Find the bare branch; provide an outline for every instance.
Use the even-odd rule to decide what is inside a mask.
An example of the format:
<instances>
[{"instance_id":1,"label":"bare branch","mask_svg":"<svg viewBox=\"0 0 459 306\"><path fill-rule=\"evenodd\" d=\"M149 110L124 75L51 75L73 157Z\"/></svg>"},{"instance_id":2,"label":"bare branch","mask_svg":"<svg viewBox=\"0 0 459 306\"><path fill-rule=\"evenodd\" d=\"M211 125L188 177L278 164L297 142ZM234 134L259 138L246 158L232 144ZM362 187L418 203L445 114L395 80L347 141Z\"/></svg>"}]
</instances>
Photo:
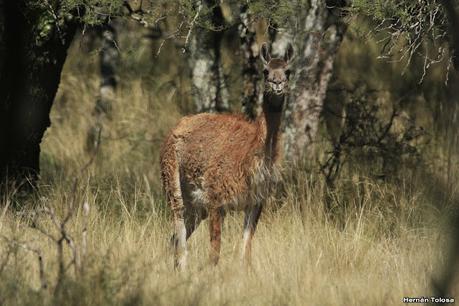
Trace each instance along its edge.
<instances>
[{"instance_id":1,"label":"bare branch","mask_svg":"<svg viewBox=\"0 0 459 306\"><path fill-rule=\"evenodd\" d=\"M185 53L191 36L192 31L199 16L203 6L202 1L199 1L199 2L196 14L195 15L190 24L190 26L187 34L185 40L184 46L182 50L183 53Z\"/></svg>"}]
</instances>

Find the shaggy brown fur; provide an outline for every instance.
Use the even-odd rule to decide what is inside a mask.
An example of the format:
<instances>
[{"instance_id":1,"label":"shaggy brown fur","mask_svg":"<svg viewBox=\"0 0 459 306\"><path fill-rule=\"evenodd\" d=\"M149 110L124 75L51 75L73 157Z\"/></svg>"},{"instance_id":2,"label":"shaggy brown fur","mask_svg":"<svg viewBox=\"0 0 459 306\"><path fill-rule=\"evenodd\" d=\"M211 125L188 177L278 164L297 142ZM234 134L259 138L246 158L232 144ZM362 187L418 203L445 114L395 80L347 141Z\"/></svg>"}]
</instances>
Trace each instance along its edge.
<instances>
[{"instance_id":1,"label":"shaggy brown fur","mask_svg":"<svg viewBox=\"0 0 459 306\"><path fill-rule=\"evenodd\" d=\"M233 115L224 115L204 113L183 118L165 141L162 158L163 180L166 186L171 186L169 180L173 178L173 173L177 164L180 168L181 184L189 192L195 191L202 192L201 196L195 199L207 209L234 204L238 195L247 194L251 186L251 177L256 167L263 164L266 157L265 150L267 135L267 125L264 116L255 122L249 122L241 116ZM174 202L172 206L173 211L178 208ZM273 158L277 159L278 154L274 154ZM168 193L172 196L172 190ZM277 145L274 150L278 150Z\"/></svg>"},{"instance_id":2,"label":"shaggy brown fur","mask_svg":"<svg viewBox=\"0 0 459 306\"><path fill-rule=\"evenodd\" d=\"M220 250L221 228L225 209L246 209L244 240L244 255L249 255L251 241L262 207L262 201L267 194L270 182L276 179L277 167L279 160L279 131L288 76L286 72L288 59L292 53L287 54L285 59L270 59L266 44L262 50L266 79L273 85L266 84L262 114L253 122L247 120L241 115L203 113L182 118L165 140L161 154L161 172L167 200L173 211L174 216L175 232L173 240L175 246L176 266L184 266L186 262L186 240L204 217L210 216L209 226L211 241L211 260L217 264Z\"/></svg>"}]
</instances>

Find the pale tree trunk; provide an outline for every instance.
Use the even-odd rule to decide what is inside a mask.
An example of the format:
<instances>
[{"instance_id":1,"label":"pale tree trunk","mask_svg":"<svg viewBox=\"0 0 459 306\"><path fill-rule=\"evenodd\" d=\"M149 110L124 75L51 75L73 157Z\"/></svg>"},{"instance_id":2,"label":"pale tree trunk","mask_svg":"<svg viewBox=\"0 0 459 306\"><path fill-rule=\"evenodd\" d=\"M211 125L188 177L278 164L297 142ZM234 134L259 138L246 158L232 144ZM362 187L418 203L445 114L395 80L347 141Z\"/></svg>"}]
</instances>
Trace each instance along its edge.
<instances>
[{"instance_id":1,"label":"pale tree trunk","mask_svg":"<svg viewBox=\"0 0 459 306\"><path fill-rule=\"evenodd\" d=\"M245 115L252 120L256 118L261 103L262 97L261 79L258 66L259 47L256 40L256 24L249 12L247 4L241 6L240 11L240 17L241 21L238 28L241 42L243 87L242 110Z\"/></svg>"},{"instance_id":2,"label":"pale tree trunk","mask_svg":"<svg viewBox=\"0 0 459 306\"><path fill-rule=\"evenodd\" d=\"M119 51L117 45L117 34L116 29L113 24L105 24L100 31L101 41L102 46L100 53L100 81L99 94L93 113L93 122L88 132L87 143L87 150L90 152L94 152L99 146L102 132L108 121L111 120L113 105L116 101L116 90L117 86L116 69L119 62Z\"/></svg>"},{"instance_id":3,"label":"pale tree trunk","mask_svg":"<svg viewBox=\"0 0 459 306\"><path fill-rule=\"evenodd\" d=\"M302 157L305 151L309 151L315 139L317 132L329 81L332 75L334 60L339 46L346 30L346 26L340 15L341 9L346 3L342 1L311 0L309 9L305 15L296 16L296 20L292 20L293 30L279 32L273 45L274 52L282 55L289 40L294 43L296 54L292 69L291 92L290 98L286 106L283 133L285 156L288 160L297 161Z\"/></svg>"},{"instance_id":4,"label":"pale tree trunk","mask_svg":"<svg viewBox=\"0 0 459 306\"><path fill-rule=\"evenodd\" d=\"M224 24L224 19L221 8L216 0L204 0L198 4L211 11L211 25L212 29L208 29L196 24L189 46L190 52L189 63L191 71L193 103L197 112L221 112L229 109L228 98L228 93L225 84L222 66L220 49L223 33L222 28Z\"/></svg>"}]
</instances>

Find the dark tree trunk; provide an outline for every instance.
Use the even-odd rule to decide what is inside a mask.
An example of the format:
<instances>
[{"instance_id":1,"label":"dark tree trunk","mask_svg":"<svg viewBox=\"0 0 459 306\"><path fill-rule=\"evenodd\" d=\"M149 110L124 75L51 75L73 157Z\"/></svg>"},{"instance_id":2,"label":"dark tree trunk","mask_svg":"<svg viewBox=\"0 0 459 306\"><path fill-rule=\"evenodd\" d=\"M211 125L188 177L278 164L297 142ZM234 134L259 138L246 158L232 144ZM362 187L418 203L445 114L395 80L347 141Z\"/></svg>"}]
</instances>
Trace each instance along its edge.
<instances>
[{"instance_id":1,"label":"dark tree trunk","mask_svg":"<svg viewBox=\"0 0 459 306\"><path fill-rule=\"evenodd\" d=\"M193 100L197 112L215 111L219 112L229 110L227 89L225 84L222 66L220 49L223 36L223 31L224 19L221 8L216 0L203 0L200 5L204 6L203 10L210 10L211 18L211 25L212 29L208 29L196 24L194 30L195 32L191 39L189 63L192 75L192 92Z\"/></svg>"},{"instance_id":2,"label":"dark tree trunk","mask_svg":"<svg viewBox=\"0 0 459 306\"><path fill-rule=\"evenodd\" d=\"M0 174L3 180L7 178L21 181L27 179L35 180L39 172L40 145L44 132L50 125L49 113L59 84L61 73L66 56L68 48L76 30L76 25L72 23L57 28L52 21L46 22L43 12L29 8L26 1L19 1L6 0L2 3L2 23L3 33L1 42L3 61L0 78Z\"/></svg>"},{"instance_id":3,"label":"dark tree trunk","mask_svg":"<svg viewBox=\"0 0 459 306\"><path fill-rule=\"evenodd\" d=\"M87 145L87 151L94 153L99 146L102 132L107 121L111 119L113 105L116 99L116 94L117 82L116 71L119 61L119 51L117 45L117 31L113 24L104 24L99 31L101 37L102 47L100 53L100 81L99 94L93 113L94 121L88 132Z\"/></svg>"},{"instance_id":4,"label":"dark tree trunk","mask_svg":"<svg viewBox=\"0 0 459 306\"><path fill-rule=\"evenodd\" d=\"M325 99L329 81L332 75L334 60L339 46L346 30L346 26L341 17L341 8L346 5L346 1L311 0L309 9L305 15L300 14L294 24L298 24L293 31L287 31L283 33L278 33L273 48L276 53L283 54L283 50L289 41L293 41L296 48L296 57L292 69L294 73L291 83L291 95L285 111L284 139L285 153L288 160L297 161L302 157L305 151L309 149L317 134L320 117Z\"/></svg>"},{"instance_id":5,"label":"dark tree trunk","mask_svg":"<svg viewBox=\"0 0 459 306\"><path fill-rule=\"evenodd\" d=\"M243 82L243 97L242 104L243 102L242 110L248 118L252 119L256 118L262 97L261 80L258 65L259 47L256 40L256 32L255 23L252 17L249 13L247 4L244 4L240 9L240 16L241 22L239 25L239 34L241 41L242 60L243 64L242 70Z\"/></svg>"},{"instance_id":6,"label":"dark tree trunk","mask_svg":"<svg viewBox=\"0 0 459 306\"><path fill-rule=\"evenodd\" d=\"M456 1L448 0L442 0L442 3L445 10L446 15L448 19L448 24L449 28L448 31L448 35L451 53L453 58L452 57L454 67L456 71L459 71L459 35L457 35L457 30L459 27L459 14L457 13L458 5Z\"/></svg>"},{"instance_id":7,"label":"dark tree trunk","mask_svg":"<svg viewBox=\"0 0 459 306\"><path fill-rule=\"evenodd\" d=\"M449 28L448 30L449 46L455 71L453 73L452 78L449 82L448 99L449 105L448 110L452 110L452 116L454 117L452 134L455 134L449 138L452 143L457 145L457 131L453 130L458 126L455 121L457 104L459 101L459 92L458 88L459 80L459 34L457 31L459 24L459 7L455 0L442 0L442 4L445 10L446 15L448 19ZM451 233L449 249L445 257L444 263L439 272L437 279L432 279L433 294L440 297L449 296L453 290L454 283L457 282L459 261L459 214L455 213L449 220ZM448 171L452 165L448 164Z\"/></svg>"}]
</instances>

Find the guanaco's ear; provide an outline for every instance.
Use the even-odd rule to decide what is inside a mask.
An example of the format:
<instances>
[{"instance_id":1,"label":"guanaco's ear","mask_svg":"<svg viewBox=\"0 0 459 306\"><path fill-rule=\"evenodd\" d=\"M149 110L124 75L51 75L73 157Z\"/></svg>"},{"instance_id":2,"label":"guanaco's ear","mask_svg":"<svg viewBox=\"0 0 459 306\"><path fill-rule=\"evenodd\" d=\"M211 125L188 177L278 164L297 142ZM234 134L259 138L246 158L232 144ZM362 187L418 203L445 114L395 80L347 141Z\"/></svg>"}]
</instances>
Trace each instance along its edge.
<instances>
[{"instance_id":1,"label":"guanaco's ear","mask_svg":"<svg viewBox=\"0 0 459 306\"><path fill-rule=\"evenodd\" d=\"M290 63L294 57L294 51L293 47L291 43L288 43L284 56L284 60L287 64L291 64Z\"/></svg>"},{"instance_id":2,"label":"guanaco's ear","mask_svg":"<svg viewBox=\"0 0 459 306\"><path fill-rule=\"evenodd\" d=\"M266 42L262 44L260 52L260 58L263 63L264 66L266 67L270 61L271 59L271 57L268 44Z\"/></svg>"}]
</instances>

